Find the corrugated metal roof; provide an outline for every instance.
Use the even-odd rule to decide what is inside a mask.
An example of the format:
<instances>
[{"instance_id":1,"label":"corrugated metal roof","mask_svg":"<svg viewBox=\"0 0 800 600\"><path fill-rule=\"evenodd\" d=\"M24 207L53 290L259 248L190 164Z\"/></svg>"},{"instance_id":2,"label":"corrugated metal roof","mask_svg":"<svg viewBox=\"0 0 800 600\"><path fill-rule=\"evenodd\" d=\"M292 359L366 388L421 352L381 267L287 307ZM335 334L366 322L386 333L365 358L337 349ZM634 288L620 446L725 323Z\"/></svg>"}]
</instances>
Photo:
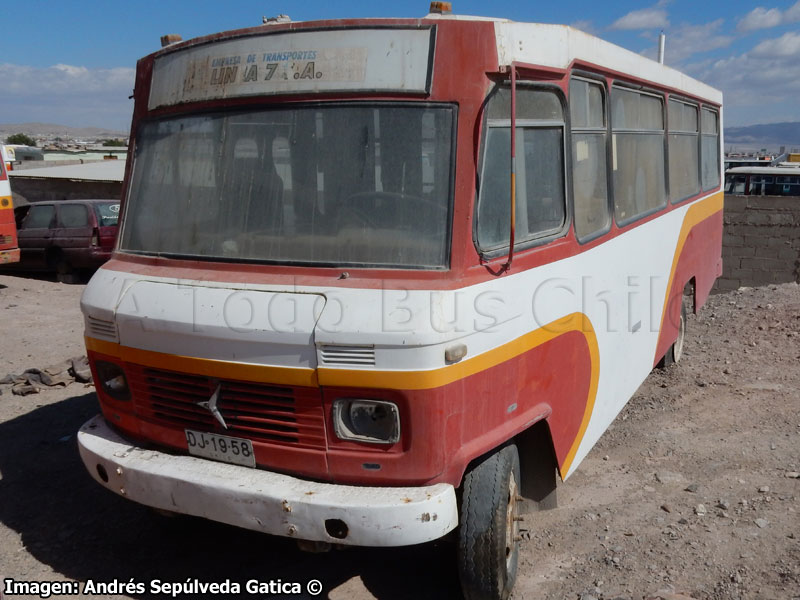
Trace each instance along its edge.
<instances>
[{"instance_id":1,"label":"corrugated metal roof","mask_svg":"<svg viewBox=\"0 0 800 600\"><path fill-rule=\"evenodd\" d=\"M9 172L10 177L42 178L96 181L109 181L122 182L124 175L126 160L106 160L89 163L75 165L47 167L32 169L22 169Z\"/></svg>"},{"instance_id":2,"label":"corrugated metal roof","mask_svg":"<svg viewBox=\"0 0 800 600\"><path fill-rule=\"evenodd\" d=\"M742 167L734 167L730 168L725 171L726 174L749 174L772 175L792 175L796 176L800 175L800 166L744 166Z\"/></svg>"}]
</instances>

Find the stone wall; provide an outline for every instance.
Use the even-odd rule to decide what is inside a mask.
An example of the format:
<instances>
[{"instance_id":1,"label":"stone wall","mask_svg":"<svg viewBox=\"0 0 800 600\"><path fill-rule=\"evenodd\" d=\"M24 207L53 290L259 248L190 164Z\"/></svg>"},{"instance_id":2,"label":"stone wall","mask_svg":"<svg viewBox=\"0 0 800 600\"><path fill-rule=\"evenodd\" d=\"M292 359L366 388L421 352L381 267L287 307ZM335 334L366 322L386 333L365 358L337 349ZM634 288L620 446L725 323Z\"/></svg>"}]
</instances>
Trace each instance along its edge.
<instances>
[{"instance_id":1,"label":"stone wall","mask_svg":"<svg viewBox=\"0 0 800 600\"><path fill-rule=\"evenodd\" d=\"M800 282L800 197L754 196L743 196L725 195L724 204L723 263L723 273L716 283L714 289L720 292L736 289L742 286L758 286L773 283Z\"/></svg>"}]
</instances>

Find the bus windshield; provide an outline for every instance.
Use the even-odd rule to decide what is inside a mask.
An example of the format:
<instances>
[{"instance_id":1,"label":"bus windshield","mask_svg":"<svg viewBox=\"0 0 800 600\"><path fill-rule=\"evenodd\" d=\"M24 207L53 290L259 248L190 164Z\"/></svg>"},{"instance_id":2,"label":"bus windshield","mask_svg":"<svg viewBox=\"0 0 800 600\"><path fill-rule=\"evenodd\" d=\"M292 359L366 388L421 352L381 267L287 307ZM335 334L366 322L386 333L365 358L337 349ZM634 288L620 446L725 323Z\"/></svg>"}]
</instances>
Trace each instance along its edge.
<instances>
[{"instance_id":1,"label":"bus windshield","mask_svg":"<svg viewBox=\"0 0 800 600\"><path fill-rule=\"evenodd\" d=\"M449 251L455 109L450 105L382 103L314 106L183 116L151 121L141 126L137 136L135 160L120 247L126 252L194 258L330 266L364 266L406 268L447 268Z\"/></svg>"}]
</instances>

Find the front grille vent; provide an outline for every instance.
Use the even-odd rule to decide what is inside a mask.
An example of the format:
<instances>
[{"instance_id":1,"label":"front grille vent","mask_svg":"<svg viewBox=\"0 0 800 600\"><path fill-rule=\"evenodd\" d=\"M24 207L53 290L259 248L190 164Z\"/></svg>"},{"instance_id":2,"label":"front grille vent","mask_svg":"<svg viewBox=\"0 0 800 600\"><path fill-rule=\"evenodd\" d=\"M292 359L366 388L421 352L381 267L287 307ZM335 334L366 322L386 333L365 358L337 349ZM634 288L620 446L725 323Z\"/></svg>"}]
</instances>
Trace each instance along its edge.
<instances>
[{"instance_id":1,"label":"front grille vent","mask_svg":"<svg viewBox=\"0 0 800 600\"><path fill-rule=\"evenodd\" d=\"M323 345L319 347L321 364L325 365L340 366L375 366L375 349L371 346L345 346Z\"/></svg>"},{"instance_id":2,"label":"front grille vent","mask_svg":"<svg viewBox=\"0 0 800 600\"><path fill-rule=\"evenodd\" d=\"M109 341L118 342L118 335L116 325L114 321L107 321L90 316L86 316L86 326L88 337L98 338Z\"/></svg>"}]
</instances>

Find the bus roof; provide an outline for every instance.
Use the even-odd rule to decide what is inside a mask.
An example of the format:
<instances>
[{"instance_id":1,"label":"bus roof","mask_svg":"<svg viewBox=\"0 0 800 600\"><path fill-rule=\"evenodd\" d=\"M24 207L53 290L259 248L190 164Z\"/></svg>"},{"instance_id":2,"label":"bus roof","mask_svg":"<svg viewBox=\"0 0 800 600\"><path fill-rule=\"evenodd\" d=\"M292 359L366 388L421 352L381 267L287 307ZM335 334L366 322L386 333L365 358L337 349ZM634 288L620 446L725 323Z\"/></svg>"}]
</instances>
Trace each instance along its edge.
<instances>
[{"instance_id":1,"label":"bus roof","mask_svg":"<svg viewBox=\"0 0 800 600\"><path fill-rule=\"evenodd\" d=\"M679 71L638 54L569 26L559 25L497 21L495 27L500 64L509 64L513 61L535 64L560 69L567 69L575 62L592 64L665 87L673 88L720 105L723 101L721 92Z\"/></svg>"},{"instance_id":2,"label":"bus roof","mask_svg":"<svg viewBox=\"0 0 800 600\"><path fill-rule=\"evenodd\" d=\"M357 28L362 29L396 27L422 27L436 25L455 27L464 22L484 22L494 27L498 62L498 69L513 62L564 70L573 66L590 68L594 66L617 72L623 77L648 82L655 86L673 89L718 105L723 104L721 92L670 67L566 25L514 22L506 19L460 15L431 13L420 19L356 19L268 23L255 27L223 32L172 44L152 54L154 58L200 45L243 37L314 30L321 31L335 29Z\"/></svg>"}]
</instances>

